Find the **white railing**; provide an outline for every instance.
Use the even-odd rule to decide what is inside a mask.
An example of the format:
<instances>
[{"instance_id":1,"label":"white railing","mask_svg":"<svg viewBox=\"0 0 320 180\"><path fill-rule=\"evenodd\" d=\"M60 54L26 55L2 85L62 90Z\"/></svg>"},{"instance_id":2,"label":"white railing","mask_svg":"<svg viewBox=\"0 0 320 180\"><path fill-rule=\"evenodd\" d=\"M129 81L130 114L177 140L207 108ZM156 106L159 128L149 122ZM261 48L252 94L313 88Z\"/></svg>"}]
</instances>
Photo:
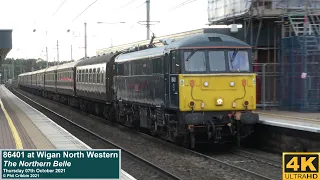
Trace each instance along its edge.
<instances>
[{"instance_id":1,"label":"white railing","mask_svg":"<svg viewBox=\"0 0 320 180\"><path fill-rule=\"evenodd\" d=\"M309 24L309 33L307 34L312 35L320 35L320 24Z\"/></svg>"}]
</instances>

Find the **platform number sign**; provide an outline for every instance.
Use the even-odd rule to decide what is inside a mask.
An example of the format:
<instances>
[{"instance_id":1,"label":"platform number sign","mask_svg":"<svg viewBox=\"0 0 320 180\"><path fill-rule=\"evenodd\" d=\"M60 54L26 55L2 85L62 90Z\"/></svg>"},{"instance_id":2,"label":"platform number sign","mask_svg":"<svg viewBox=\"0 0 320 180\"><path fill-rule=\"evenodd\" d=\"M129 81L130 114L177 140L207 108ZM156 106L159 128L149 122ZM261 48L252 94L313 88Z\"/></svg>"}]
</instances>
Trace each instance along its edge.
<instances>
[{"instance_id":1,"label":"platform number sign","mask_svg":"<svg viewBox=\"0 0 320 180\"><path fill-rule=\"evenodd\" d=\"M283 153L283 164L282 162L283 170L283 180L311 180L309 179L316 180L320 180L319 163L319 159L320 153Z\"/></svg>"}]
</instances>

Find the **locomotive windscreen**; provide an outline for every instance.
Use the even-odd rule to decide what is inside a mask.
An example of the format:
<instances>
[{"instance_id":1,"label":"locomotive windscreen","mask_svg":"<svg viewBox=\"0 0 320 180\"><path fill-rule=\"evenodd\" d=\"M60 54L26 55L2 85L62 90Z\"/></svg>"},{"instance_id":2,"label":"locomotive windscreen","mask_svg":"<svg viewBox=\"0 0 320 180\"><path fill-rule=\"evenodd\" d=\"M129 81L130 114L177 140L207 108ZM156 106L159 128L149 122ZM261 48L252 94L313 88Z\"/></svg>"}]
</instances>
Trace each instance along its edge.
<instances>
[{"instance_id":1,"label":"locomotive windscreen","mask_svg":"<svg viewBox=\"0 0 320 180\"><path fill-rule=\"evenodd\" d=\"M246 72L250 71L249 64L249 59L248 52L244 50L239 50L234 51L226 50L191 50L189 51L184 51L183 54L184 68L185 72L199 73L210 72L225 72L229 71L234 72Z\"/></svg>"},{"instance_id":2,"label":"locomotive windscreen","mask_svg":"<svg viewBox=\"0 0 320 180\"><path fill-rule=\"evenodd\" d=\"M246 72L250 71L249 64L248 52L246 51L239 51L235 50L237 51L228 51L228 55L229 67L230 71L245 72Z\"/></svg>"}]
</instances>

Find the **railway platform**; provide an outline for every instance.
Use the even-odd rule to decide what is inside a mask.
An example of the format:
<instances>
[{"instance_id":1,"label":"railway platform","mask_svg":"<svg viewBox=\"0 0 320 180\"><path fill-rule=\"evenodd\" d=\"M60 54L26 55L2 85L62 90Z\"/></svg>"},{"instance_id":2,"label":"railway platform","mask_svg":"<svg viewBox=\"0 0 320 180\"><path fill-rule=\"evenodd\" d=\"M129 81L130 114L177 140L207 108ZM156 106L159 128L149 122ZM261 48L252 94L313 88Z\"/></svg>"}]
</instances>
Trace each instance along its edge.
<instances>
[{"instance_id":1,"label":"railway platform","mask_svg":"<svg viewBox=\"0 0 320 180\"><path fill-rule=\"evenodd\" d=\"M4 85L0 85L0 106L1 104L0 113L0 148L3 149L68 149L72 150L81 149L91 149L91 148L40 112L24 102L7 89ZM135 178L130 175L121 169L121 180L135 180Z\"/></svg>"},{"instance_id":2,"label":"railway platform","mask_svg":"<svg viewBox=\"0 0 320 180\"><path fill-rule=\"evenodd\" d=\"M263 124L280 127L293 129L312 132L319 133L320 133L320 112L318 113L303 113L287 111L283 111L272 109L270 110L256 110L260 117L260 123Z\"/></svg>"}]
</instances>

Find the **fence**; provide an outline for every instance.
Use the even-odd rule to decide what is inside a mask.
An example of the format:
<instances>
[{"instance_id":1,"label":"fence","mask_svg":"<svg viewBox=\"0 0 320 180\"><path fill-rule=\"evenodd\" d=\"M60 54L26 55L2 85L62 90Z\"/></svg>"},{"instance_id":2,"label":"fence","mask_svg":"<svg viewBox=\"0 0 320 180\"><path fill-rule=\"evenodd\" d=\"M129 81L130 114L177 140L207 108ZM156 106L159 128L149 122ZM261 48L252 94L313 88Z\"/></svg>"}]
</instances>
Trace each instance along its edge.
<instances>
[{"instance_id":1,"label":"fence","mask_svg":"<svg viewBox=\"0 0 320 180\"><path fill-rule=\"evenodd\" d=\"M278 109L294 111L313 111L311 110L320 111L320 63L311 62L306 65L309 69L308 73L305 73L305 67L300 63L283 64L277 63L257 63L253 64L254 70L257 75L257 107L260 108L265 109L269 107L277 107Z\"/></svg>"},{"instance_id":2,"label":"fence","mask_svg":"<svg viewBox=\"0 0 320 180\"><path fill-rule=\"evenodd\" d=\"M280 79L280 77L279 64L275 63L254 63L253 65L255 73L257 74L256 83L257 81L257 107L263 108L264 109L267 107L275 107L279 106L279 98L278 87Z\"/></svg>"}]
</instances>

